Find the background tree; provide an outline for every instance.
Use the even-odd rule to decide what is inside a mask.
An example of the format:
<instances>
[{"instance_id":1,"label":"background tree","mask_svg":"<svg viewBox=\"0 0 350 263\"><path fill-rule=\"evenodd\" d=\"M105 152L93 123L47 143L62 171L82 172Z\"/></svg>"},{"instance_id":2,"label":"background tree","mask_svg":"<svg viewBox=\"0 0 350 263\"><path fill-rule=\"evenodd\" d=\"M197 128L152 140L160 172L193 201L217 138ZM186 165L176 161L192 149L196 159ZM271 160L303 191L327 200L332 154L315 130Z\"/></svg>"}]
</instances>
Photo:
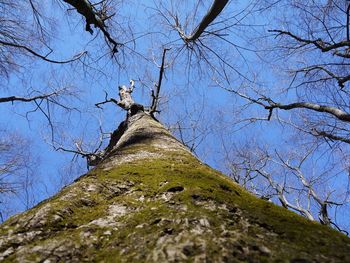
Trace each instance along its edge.
<instances>
[{"instance_id":1,"label":"background tree","mask_svg":"<svg viewBox=\"0 0 350 263\"><path fill-rule=\"evenodd\" d=\"M261 112L259 117L248 117L242 122L256 125L256 121L276 122L282 129L286 129L286 139L292 140L292 143L287 142L281 147L272 148L261 145L256 152L249 147L252 154L248 154L245 149L236 149L238 153L234 158L236 179L255 191L268 198L276 195L282 205L298 212L313 220L318 217L321 223L338 226L336 212L340 209L347 210L349 199L348 178L348 119L348 91L347 50L349 46L348 33L348 3L344 1L279 1L273 4L273 9L263 9L265 14L271 14L272 21L280 22L278 26L269 25L266 29L274 39L264 53L274 57L272 64L283 74L275 74L269 84L243 85L239 88L227 89L247 101L250 110L260 107L266 112ZM292 15L281 16L272 12L284 9L289 10ZM290 204L288 198L293 200Z\"/></svg>"},{"instance_id":2,"label":"background tree","mask_svg":"<svg viewBox=\"0 0 350 263\"><path fill-rule=\"evenodd\" d=\"M39 10L37 2L33 0L16 3L12 1L2 0L0 4L1 15L0 36L0 68L1 90L0 102L2 109L8 108L10 115L3 110L4 120L3 122L1 148L2 157L1 162L1 207L2 219L15 212L21 206L27 209L37 202L35 190L31 187L33 182L41 181L37 171L33 172L37 163L30 148L32 142L26 138L25 132L16 131L21 125L12 128L9 119L21 115L29 122L33 113L37 111L46 121L50 129L51 137L53 137L54 126L52 113L55 107L67 111L73 110L65 102L67 97L74 97L76 93L68 86L58 85L53 77L47 78L47 85L41 84L31 78L35 76L32 71L38 71L36 67L41 62L46 65L53 64L60 66L78 61L87 55L84 51L68 58L61 59L57 57L51 45L52 38L54 38L53 21L46 14L48 5L43 4L44 10ZM47 66L44 74L52 74Z\"/></svg>"},{"instance_id":3,"label":"background tree","mask_svg":"<svg viewBox=\"0 0 350 263\"><path fill-rule=\"evenodd\" d=\"M0 152L0 198L1 205L0 218L2 221L17 210L13 207L17 205L13 200L13 196L18 196L24 207L28 209L34 205L37 201L33 193L32 185L34 180L36 180L34 171L34 167L37 163L36 157L32 155L30 142L24 139L23 135L19 135L6 131L1 131Z\"/></svg>"}]
</instances>

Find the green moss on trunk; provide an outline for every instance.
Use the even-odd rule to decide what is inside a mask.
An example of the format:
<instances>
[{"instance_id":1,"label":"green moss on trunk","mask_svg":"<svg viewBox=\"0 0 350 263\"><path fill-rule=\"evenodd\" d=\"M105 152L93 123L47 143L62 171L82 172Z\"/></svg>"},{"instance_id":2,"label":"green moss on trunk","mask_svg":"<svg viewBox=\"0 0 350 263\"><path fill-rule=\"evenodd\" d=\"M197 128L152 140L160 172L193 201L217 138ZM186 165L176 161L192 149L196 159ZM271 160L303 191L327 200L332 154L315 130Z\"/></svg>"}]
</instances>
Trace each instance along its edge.
<instances>
[{"instance_id":1,"label":"green moss on trunk","mask_svg":"<svg viewBox=\"0 0 350 263\"><path fill-rule=\"evenodd\" d=\"M155 131L157 137L148 136L131 144L122 138L123 146L114 148L112 153L103 163L52 198L45 201L29 211L13 217L3 224L0 231L0 254L4 262L41 262L47 259L51 262L240 262L350 262L350 239L343 235L327 227L307 220L285 209L255 197L220 173L201 163L181 145L159 124L147 116L143 116L136 123L137 129L129 128L133 134L125 134L132 139L134 134Z\"/></svg>"}]
</instances>

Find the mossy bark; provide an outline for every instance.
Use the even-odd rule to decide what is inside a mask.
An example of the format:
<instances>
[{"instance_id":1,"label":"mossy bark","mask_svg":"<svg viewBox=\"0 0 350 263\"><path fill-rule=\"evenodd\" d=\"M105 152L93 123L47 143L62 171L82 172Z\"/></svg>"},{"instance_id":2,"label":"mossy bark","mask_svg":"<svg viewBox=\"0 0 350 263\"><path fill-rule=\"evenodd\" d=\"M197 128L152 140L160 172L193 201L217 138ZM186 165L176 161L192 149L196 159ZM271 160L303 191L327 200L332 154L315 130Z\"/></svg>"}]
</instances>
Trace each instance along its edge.
<instances>
[{"instance_id":1,"label":"mossy bark","mask_svg":"<svg viewBox=\"0 0 350 263\"><path fill-rule=\"evenodd\" d=\"M106 158L94 169L63 190L55 196L41 203L29 211L12 217L0 227L0 259L4 262L254 262L350 262L350 239L343 235L325 226L307 220L287 210L255 197L247 192L223 175L200 162L159 123L146 114L141 112L129 118L123 133L117 138L115 146L110 149Z\"/></svg>"}]
</instances>

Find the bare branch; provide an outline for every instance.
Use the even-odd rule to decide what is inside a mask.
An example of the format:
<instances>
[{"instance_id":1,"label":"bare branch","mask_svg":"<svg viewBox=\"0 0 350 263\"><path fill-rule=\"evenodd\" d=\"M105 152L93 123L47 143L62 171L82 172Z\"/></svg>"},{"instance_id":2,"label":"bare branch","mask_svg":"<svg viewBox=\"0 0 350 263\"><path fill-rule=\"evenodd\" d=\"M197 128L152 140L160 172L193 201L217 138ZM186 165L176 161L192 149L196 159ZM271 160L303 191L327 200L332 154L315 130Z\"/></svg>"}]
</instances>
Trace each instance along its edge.
<instances>
[{"instance_id":1,"label":"bare branch","mask_svg":"<svg viewBox=\"0 0 350 263\"><path fill-rule=\"evenodd\" d=\"M112 17L114 15L107 16L103 12L99 12L95 9L94 5L89 2L91 1L85 0L62 0L65 2L69 4L74 7L77 11L79 13L86 18L86 25L85 30L93 34L93 29L92 31L91 25L93 25L101 30L106 38L112 45L112 52L113 54L117 52L118 52L118 47L122 46L122 44L114 40L109 33L106 28L105 21L106 20Z\"/></svg>"},{"instance_id":2,"label":"bare branch","mask_svg":"<svg viewBox=\"0 0 350 263\"><path fill-rule=\"evenodd\" d=\"M309 155L311 151L305 155L300 162L300 163L297 168L293 166L287 161L283 160L283 159L277 152L277 156L284 166L293 171L294 174L298 177L300 181L307 190L308 188L308 194L317 202L320 207L319 212L319 219L321 223L329 226L331 225L331 221L328 215L328 211L327 207L328 203L327 200L321 200L321 199L315 191L312 186L307 180L300 168L302 164Z\"/></svg>"},{"instance_id":3,"label":"bare branch","mask_svg":"<svg viewBox=\"0 0 350 263\"><path fill-rule=\"evenodd\" d=\"M212 5L206 14L198 25L191 34L187 36L182 31L178 31L185 42L193 42L197 40L202 34L205 30L219 15L227 4L229 0L214 0Z\"/></svg>"},{"instance_id":4,"label":"bare branch","mask_svg":"<svg viewBox=\"0 0 350 263\"><path fill-rule=\"evenodd\" d=\"M319 131L316 129L311 130L314 132L316 136L320 136L330 139L332 141L340 141L345 143L350 144L350 139L342 137L343 136L339 136L325 131Z\"/></svg>"},{"instance_id":5,"label":"bare branch","mask_svg":"<svg viewBox=\"0 0 350 263\"><path fill-rule=\"evenodd\" d=\"M278 30L269 30L269 32L277 33L277 36L281 35L285 35L289 36L295 40L304 44L305 44L309 45L310 44L314 46L322 52L326 52L333 51L333 54L342 57L346 58L350 58L350 54L344 53L346 52L341 52L336 49L341 48L349 48L350 46L350 42L349 40L343 41L338 42L333 44L325 42L321 39L317 39L313 40L303 38L296 35L288 31Z\"/></svg>"},{"instance_id":6,"label":"bare branch","mask_svg":"<svg viewBox=\"0 0 350 263\"><path fill-rule=\"evenodd\" d=\"M313 71L322 71L326 73L327 75L336 80L337 80L339 86L342 90L345 86L345 83L349 81L350 79L350 75L343 76L339 76L334 73L330 70L323 66L319 65L313 65L313 66L302 68L295 71L295 72L300 73L298 72L307 74Z\"/></svg>"},{"instance_id":7,"label":"bare branch","mask_svg":"<svg viewBox=\"0 0 350 263\"><path fill-rule=\"evenodd\" d=\"M28 47L20 44L7 42L0 40L0 43L1 45L13 47L23 49L33 55L40 58L41 59L48 62L58 64L65 64L70 63L79 59L83 56L87 54L87 51L82 52L76 55L71 59L63 61L54 60L47 58L47 56L42 55L34 51Z\"/></svg>"},{"instance_id":8,"label":"bare branch","mask_svg":"<svg viewBox=\"0 0 350 263\"><path fill-rule=\"evenodd\" d=\"M245 94L232 89L226 88L219 84L221 88L234 93L243 98L255 104L262 105L265 109L269 110L269 114L268 119L270 119L272 114L272 110L277 108L284 110L290 110L298 108L303 108L319 112L324 112L330 114L334 116L341 121L350 122L350 114L338 108L330 106L315 104L317 103L303 102L298 102L287 104L276 103L271 99L267 97L262 96L257 99L251 97ZM266 101L269 105L264 104L262 101Z\"/></svg>"},{"instance_id":9,"label":"bare branch","mask_svg":"<svg viewBox=\"0 0 350 263\"><path fill-rule=\"evenodd\" d=\"M108 94L109 93L105 92L105 101L100 102L95 104L95 106L101 109L103 109L99 106L101 105L105 105L104 104L112 102L118 105L118 101L113 98L108 99Z\"/></svg>"},{"instance_id":10,"label":"bare branch","mask_svg":"<svg viewBox=\"0 0 350 263\"><path fill-rule=\"evenodd\" d=\"M54 93L45 94L32 97L15 97L17 96L4 97L0 98L0 103L3 103L12 102L12 103L16 101L25 102L32 102L38 100L42 100L47 99L50 97L58 95L58 92L52 92Z\"/></svg>"},{"instance_id":11,"label":"bare branch","mask_svg":"<svg viewBox=\"0 0 350 263\"><path fill-rule=\"evenodd\" d=\"M334 116L338 119L343 121L350 122L350 114L346 113L346 112L335 107L328 106L316 104L315 103L303 102L299 102L288 104L282 104L273 102L272 100L268 98L263 98L271 105L265 106L265 110L266 109L270 110L276 108L284 110L289 110L299 108L303 108L308 109L319 112L323 112L328 113Z\"/></svg>"},{"instance_id":12,"label":"bare branch","mask_svg":"<svg viewBox=\"0 0 350 263\"><path fill-rule=\"evenodd\" d=\"M105 151L101 150L100 151L98 147L94 152L88 152L82 149L81 143L75 142L76 151L75 149L69 149L65 148L62 146L57 147L53 145L52 145L55 150L57 151L61 151L65 152L74 153L75 155L79 155L86 159L88 168L91 166L96 166L102 159L105 153ZM101 143L100 146L102 145Z\"/></svg>"},{"instance_id":13,"label":"bare branch","mask_svg":"<svg viewBox=\"0 0 350 263\"><path fill-rule=\"evenodd\" d=\"M163 51L162 60L160 68L159 75L158 83L156 86L156 90L155 94L153 89L152 92L152 102L149 113L153 115L153 113L157 112L159 97L162 81L164 73L165 65L165 60L166 52L171 49L164 48Z\"/></svg>"},{"instance_id":14,"label":"bare branch","mask_svg":"<svg viewBox=\"0 0 350 263\"><path fill-rule=\"evenodd\" d=\"M254 171L261 175L262 176L267 179L270 184L270 185L276 192L278 196L278 198L284 208L289 208L298 212L310 220L313 221L315 220L311 213L306 209L302 207L299 205L295 205L289 202L286 197L284 191L285 193L284 187L280 185L273 181L271 174L268 173L260 170L261 169L256 169L252 171Z\"/></svg>"}]
</instances>

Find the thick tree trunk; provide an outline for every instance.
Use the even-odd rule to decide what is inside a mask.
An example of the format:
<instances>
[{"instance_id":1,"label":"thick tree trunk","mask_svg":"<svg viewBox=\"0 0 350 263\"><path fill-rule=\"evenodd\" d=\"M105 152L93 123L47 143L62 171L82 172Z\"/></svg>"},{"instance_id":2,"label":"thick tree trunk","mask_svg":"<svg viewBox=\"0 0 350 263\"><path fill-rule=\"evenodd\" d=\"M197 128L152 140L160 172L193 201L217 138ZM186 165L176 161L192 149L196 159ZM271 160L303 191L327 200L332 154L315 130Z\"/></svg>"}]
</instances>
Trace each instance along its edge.
<instances>
[{"instance_id":1,"label":"thick tree trunk","mask_svg":"<svg viewBox=\"0 0 350 263\"><path fill-rule=\"evenodd\" d=\"M287 210L253 196L224 176L199 161L158 122L142 111L128 118L128 120L115 135L106 156L98 166L53 197L41 203L29 211L12 217L0 227L0 260L8 262L185 262L350 262L350 239L343 235L327 227L307 220Z\"/></svg>"}]
</instances>

